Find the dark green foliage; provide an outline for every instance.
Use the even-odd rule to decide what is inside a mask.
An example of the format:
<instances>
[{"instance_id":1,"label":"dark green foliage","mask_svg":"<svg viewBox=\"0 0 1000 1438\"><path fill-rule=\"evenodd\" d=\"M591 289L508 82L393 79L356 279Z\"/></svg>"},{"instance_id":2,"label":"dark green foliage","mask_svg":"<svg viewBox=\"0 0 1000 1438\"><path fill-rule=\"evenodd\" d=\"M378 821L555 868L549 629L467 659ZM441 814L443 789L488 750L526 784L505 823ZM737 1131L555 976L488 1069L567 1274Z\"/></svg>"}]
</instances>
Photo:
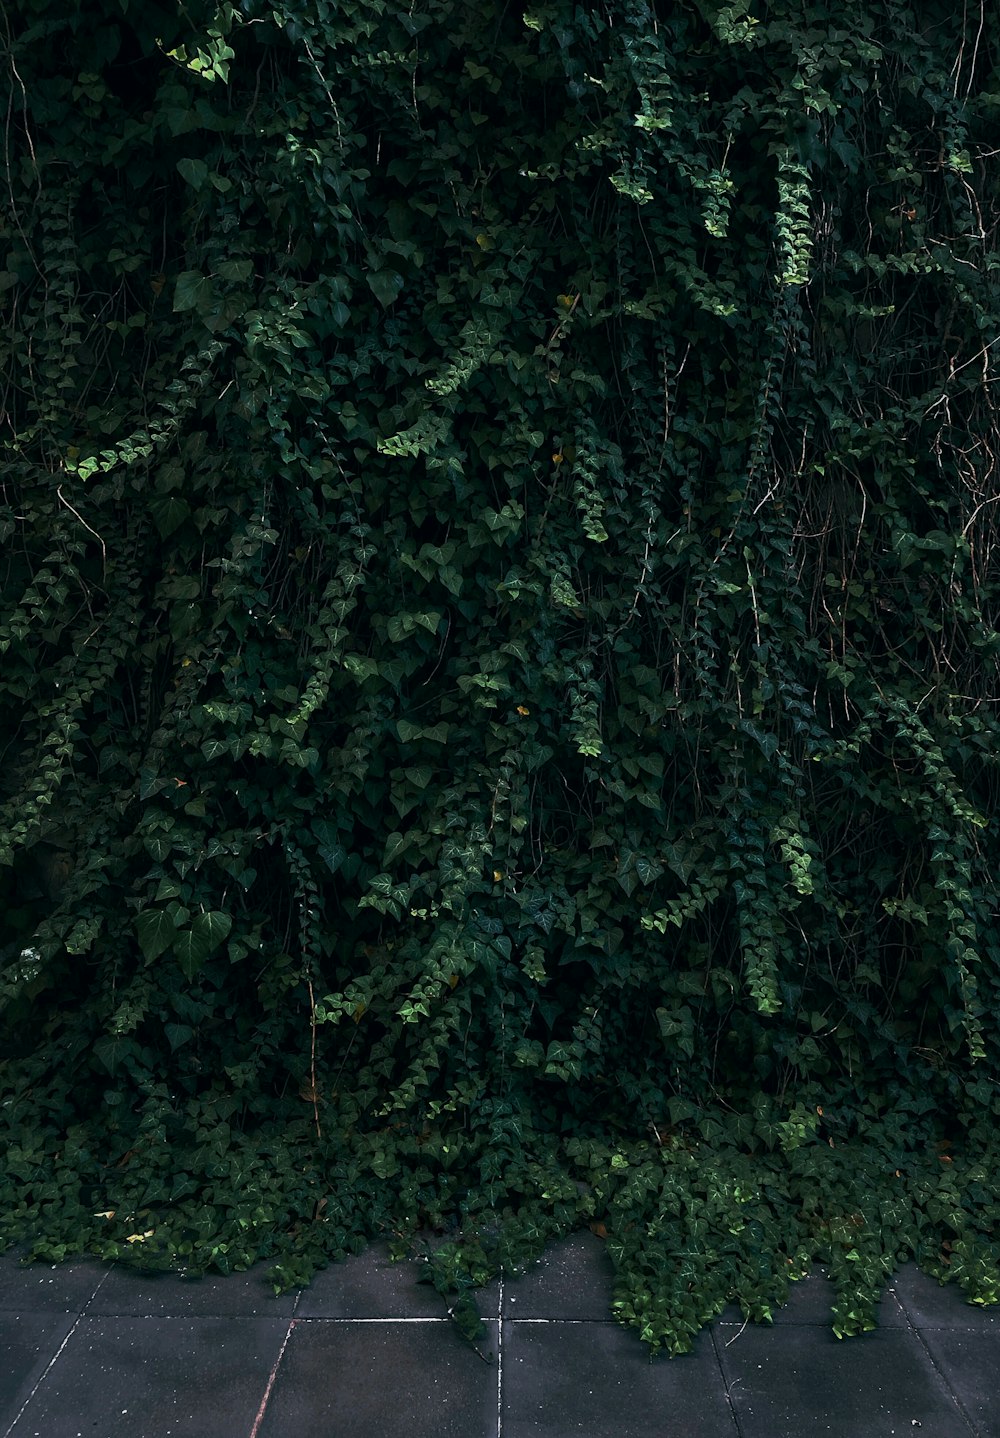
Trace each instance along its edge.
<instances>
[{"instance_id":1,"label":"dark green foliage","mask_svg":"<svg viewBox=\"0 0 1000 1438\"><path fill-rule=\"evenodd\" d=\"M816 1254L833 1264L840 1334L869 1328L881 1283L908 1254L986 1303L997 1299L998 857L997 167L1000 84L995 32L952 4L544 2L528 10L466 0L62 5L14 0L5 37L4 422L0 823L1 1232L53 1257L85 1248L154 1266L237 1267L266 1255L289 1285L378 1232L438 1231L427 1271L472 1335L469 1285L528 1262L550 1238L588 1221L604 1226L619 1275L618 1315L675 1353L731 1298L764 1319Z\"/></svg>"}]
</instances>

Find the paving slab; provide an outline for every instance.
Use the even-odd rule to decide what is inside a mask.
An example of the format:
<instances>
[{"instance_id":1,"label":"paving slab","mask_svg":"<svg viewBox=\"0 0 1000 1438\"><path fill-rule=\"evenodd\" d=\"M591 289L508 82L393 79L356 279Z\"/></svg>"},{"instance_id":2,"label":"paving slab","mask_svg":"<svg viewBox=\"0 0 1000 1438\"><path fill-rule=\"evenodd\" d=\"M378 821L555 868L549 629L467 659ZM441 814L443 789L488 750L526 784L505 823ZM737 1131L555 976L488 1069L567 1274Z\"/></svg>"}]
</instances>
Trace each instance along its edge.
<instances>
[{"instance_id":1,"label":"paving slab","mask_svg":"<svg viewBox=\"0 0 1000 1438\"><path fill-rule=\"evenodd\" d=\"M505 1438L571 1438L579 1433L587 1438L739 1438L709 1332L699 1334L693 1353L677 1359L659 1357L652 1361L635 1334L613 1323L520 1321L504 1323L502 1432Z\"/></svg>"},{"instance_id":2,"label":"paving slab","mask_svg":"<svg viewBox=\"0 0 1000 1438\"><path fill-rule=\"evenodd\" d=\"M607 1322L611 1315L614 1272L604 1241L589 1233L579 1233L548 1248L542 1258L525 1275L504 1279L504 1317L512 1319L539 1318Z\"/></svg>"},{"instance_id":3,"label":"paving slab","mask_svg":"<svg viewBox=\"0 0 1000 1438\"><path fill-rule=\"evenodd\" d=\"M716 1336L723 1368L743 1438L798 1438L832 1434L832 1438L889 1438L922 1430L930 1438L972 1438L973 1431L915 1333L889 1328L842 1341L815 1325L787 1326L778 1331L751 1325L728 1344L721 1329Z\"/></svg>"},{"instance_id":4,"label":"paving slab","mask_svg":"<svg viewBox=\"0 0 1000 1438\"><path fill-rule=\"evenodd\" d=\"M986 1332L971 1332L965 1329L937 1328L922 1331L921 1337L971 1421L979 1438L1000 1438L1000 1331Z\"/></svg>"},{"instance_id":5,"label":"paving slab","mask_svg":"<svg viewBox=\"0 0 1000 1438\"><path fill-rule=\"evenodd\" d=\"M303 1318L352 1319L379 1318L393 1319L412 1318L440 1319L447 1316L447 1305L431 1284L420 1282L422 1267L419 1258L392 1262L387 1245L375 1243L360 1255L349 1257L322 1270L301 1293L295 1316ZM475 1294L478 1311L483 1318L497 1317L499 1312L499 1285L495 1282Z\"/></svg>"},{"instance_id":6,"label":"paving slab","mask_svg":"<svg viewBox=\"0 0 1000 1438\"><path fill-rule=\"evenodd\" d=\"M11 1430L8 1438L159 1438L248 1438L288 1326L288 1320L216 1318L183 1319L95 1317L83 1316Z\"/></svg>"},{"instance_id":7,"label":"paving slab","mask_svg":"<svg viewBox=\"0 0 1000 1438\"><path fill-rule=\"evenodd\" d=\"M425 1438L486 1438L497 1433L497 1324L490 1323L482 1351L494 1359L488 1362L460 1338L447 1320L408 1319L385 1322L306 1320L296 1319L257 1438Z\"/></svg>"},{"instance_id":8,"label":"paving slab","mask_svg":"<svg viewBox=\"0 0 1000 1438\"><path fill-rule=\"evenodd\" d=\"M46 1263L24 1263L21 1253L9 1252L0 1256L0 1312L40 1312L79 1313L93 1297L109 1273L109 1266L94 1259L84 1259L53 1265Z\"/></svg>"},{"instance_id":9,"label":"paving slab","mask_svg":"<svg viewBox=\"0 0 1000 1438\"><path fill-rule=\"evenodd\" d=\"M915 1264L908 1264L898 1272L893 1282L893 1289L913 1325L918 1328L948 1328L974 1330L979 1332L1000 1331L1000 1306L984 1307L970 1303L955 1282L944 1283L919 1271Z\"/></svg>"},{"instance_id":10,"label":"paving slab","mask_svg":"<svg viewBox=\"0 0 1000 1438\"><path fill-rule=\"evenodd\" d=\"M105 1316L184 1317L265 1317L290 1319L294 1310L296 1293L290 1292L277 1296L265 1277L270 1265L260 1264L244 1272L225 1275L211 1273L192 1279L177 1273L139 1273L120 1266L112 1269L88 1308L88 1314Z\"/></svg>"},{"instance_id":11,"label":"paving slab","mask_svg":"<svg viewBox=\"0 0 1000 1438\"><path fill-rule=\"evenodd\" d=\"M13 1423L77 1320L75 1314L35 1313L14 1314L5 1312L0 1315L0 1352L3 1356L0 1362L0 1434L4 1434Z\"/></svg>"}]
</instances>

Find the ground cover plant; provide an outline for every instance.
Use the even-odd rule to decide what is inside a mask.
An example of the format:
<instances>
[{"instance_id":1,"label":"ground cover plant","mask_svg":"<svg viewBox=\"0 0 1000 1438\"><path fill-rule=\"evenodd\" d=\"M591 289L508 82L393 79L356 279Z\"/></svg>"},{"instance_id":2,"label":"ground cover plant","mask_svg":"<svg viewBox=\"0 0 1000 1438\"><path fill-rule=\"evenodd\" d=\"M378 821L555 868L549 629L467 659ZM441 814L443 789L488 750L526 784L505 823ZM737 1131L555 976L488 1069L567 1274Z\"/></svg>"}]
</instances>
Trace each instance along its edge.
<instances>
[{"instance_id":1,"label":"ground cover plant","mask_svg":"<svg viewBox=\"0 0 1000 1438\"><path fill-rule=\"evenodd\" d=\"M151 1266L234 1269L264 1256L285 1285L381 1233L424 1248L428 1273L472 1330L472 1286L582 1224L604 1235L617 1272L615 1311L654 1348L679 1353L730 1298L765 1319L817 1255L837 1280L836 1332L863 1331L894 1265L911 1255L985 1304L998 1298L998 738L998 49L983 7L932 0L466 4L464 0L245 0L240 4L11 0L3 21L4 140L0 669L0 1235L51 1259L86 1250Z\"/></svg>"}]
</instances>

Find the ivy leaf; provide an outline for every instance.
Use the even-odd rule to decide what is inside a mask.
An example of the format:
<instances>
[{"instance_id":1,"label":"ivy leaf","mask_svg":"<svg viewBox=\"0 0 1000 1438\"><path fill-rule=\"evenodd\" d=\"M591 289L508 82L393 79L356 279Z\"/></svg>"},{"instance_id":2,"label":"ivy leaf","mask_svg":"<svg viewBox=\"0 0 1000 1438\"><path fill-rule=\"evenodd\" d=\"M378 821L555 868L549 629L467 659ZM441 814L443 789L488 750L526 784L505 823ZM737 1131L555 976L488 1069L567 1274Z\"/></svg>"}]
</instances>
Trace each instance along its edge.
<instances>
[{"instance_id":1,"label":"ivy leaf","mask_svg":"<svg viewBox=\"0 0 1000 1438\"><path fill-rule=\"evenodd\" d=\"M402 275L392 269L382 269L367 272L366 279L369 287L380 305L385 309L391 306L402 290L404 282Z\"/></svg>"},{"instance_id":2,"label":"ivy leaf","mask_svg":"<svg viewBox=\"0 0 1000 1438\"><path fill-rule=\"evenodd\" d=\"M170 915L164 909L150 909L139 912L136 919L136 925L140 947L148 964L169 949L176 935L176 927Z\"/></svg>"},{"instance_id":3,"label":"ivy leaf","mask_svg":"<svg viewBox=\"0 0 1000 1438\"><path fill-rule=\"evenodd\" d=\"M347 853L339 841L339 829L328 820L314 819L311 826L317 841L320 856L332 873L336 873Z\"/></svg>"},{"instance_id":4,"label":"ivy leaf","mask_svg":"<svg viewBox=\"0 0 1000 1438\"><path fill-rule=\"evenodd\" d=\"M145 837L143 841L146 850L152 858L158 862L163 862L172 850L173 844L170 838L164 833L154 833ZM162 781L167 784L170 781Z\"/></svg>"},{"instance_id":5,"label":"ivy leaf","mask_svg":"<svg viewBox=\"0 0 1000 1438\"><path fill-rule=\"evenodd\" d=\"M202 312L208 308L212 299L212 288L210 280L198 271L184 271L178 276L175 287L173 306L174 313L195 310Z\"/></svg>"},{"instance_id":6,"label":"ivy leaf","mask_svg":"<svg viewBox=\"0 0 1000 1438\"><path fill-rule=\"evenodd\" d=\"M115 1074L124 1056L133 1045L131 1040L123 1036L115 1035L105 1035L94 1042L91 1050L93 1054L111 1075Z\"/></svg>"},{"instance_id":7,"label":"ivy leaf","mask_svg":"<svg viewBox=\"0 0 1000 1438\"><path fill-rule=\"evenodd\" d=\"M176 495L152 495L148 501L149 510L161 538L165 538L177 530L190 514L190 507L185 500Z\"/></svg>"},{"instance_id":8,"label":"ivy leaf","mask_svg":"<svg viewBox=\"0 0 1000 1438\"><path fill-rule=\"evenodd\" d=\"M208 911L196 915L189 928L177 934L173 947L182 971L189 982L196 976L204 961L228 936L232 927L232 916L220 911Z\"/></svg>"},{"instance_id":9,"label":"ivy leaf","mask_svg":"<svg viewBox=\"0 0 1000 1438\"><path fill-rule=\"evenodd\" d=\"M616 875L617 881L630 898L640 880L636 871L635 856L631 853L623 853L620 859Z\"/></svg>"},{"instance_id":10,"label":"ivy leaf","mask_svg":"<svg viewBox=\"0 0 1000 1438\"><path fill-rule=\"evenodd\" d=\"M215 273L221 278L228 281L243 282L250 278L253 272L253 262L248 259L234 259L221 262L216 268Z\"/></svg>"},{"instance_id":11,"label":"ivy leaf","mask_svg":"<svg viewBox=\"0 0 1000 1438\"><path fill-rule=\"evenodd\" d=\"M176 167L178 172L184 180L194 188L199 189L204 185L208 177L208 166L204 161L194 158L185 157L178 161Z\"/></svg>"}]
</instances>

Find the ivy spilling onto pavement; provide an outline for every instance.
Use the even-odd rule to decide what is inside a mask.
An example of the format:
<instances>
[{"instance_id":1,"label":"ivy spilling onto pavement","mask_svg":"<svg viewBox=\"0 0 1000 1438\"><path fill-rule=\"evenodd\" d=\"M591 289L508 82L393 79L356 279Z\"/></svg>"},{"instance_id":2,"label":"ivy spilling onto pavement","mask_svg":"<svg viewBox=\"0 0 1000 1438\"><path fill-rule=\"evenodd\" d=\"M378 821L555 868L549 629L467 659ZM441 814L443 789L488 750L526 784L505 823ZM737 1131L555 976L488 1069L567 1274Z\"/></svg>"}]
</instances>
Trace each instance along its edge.
<instances>
[{"instance_id":1,"label":"ivy spilling onto pavement","mask_svg":"<svg viewBox=\"0 0 1000 1438\"><path fill-rule=\"evenodd\" d=\"M83 1250L157 1266L234 1269L266 1256L285 1285L382 1232L405 1248L429 1233L428 1274L472 1328L472 1286L582 1224L604 1234L618 1274L615 1311L653 1346L680 1353L727 1300L765 1318L816 1255L832 1265L839 1334L870 1328L881 1284L910 1255L985 1303L998 1298L1000 930L998 926L998 170L1000 51L982 10L938 1L540 0L525 10L483 0L242 0L242 4L12 0L3 33L4 142L0 667L0 1235L52 1258Z\"/></svg>"}]
</instances>

